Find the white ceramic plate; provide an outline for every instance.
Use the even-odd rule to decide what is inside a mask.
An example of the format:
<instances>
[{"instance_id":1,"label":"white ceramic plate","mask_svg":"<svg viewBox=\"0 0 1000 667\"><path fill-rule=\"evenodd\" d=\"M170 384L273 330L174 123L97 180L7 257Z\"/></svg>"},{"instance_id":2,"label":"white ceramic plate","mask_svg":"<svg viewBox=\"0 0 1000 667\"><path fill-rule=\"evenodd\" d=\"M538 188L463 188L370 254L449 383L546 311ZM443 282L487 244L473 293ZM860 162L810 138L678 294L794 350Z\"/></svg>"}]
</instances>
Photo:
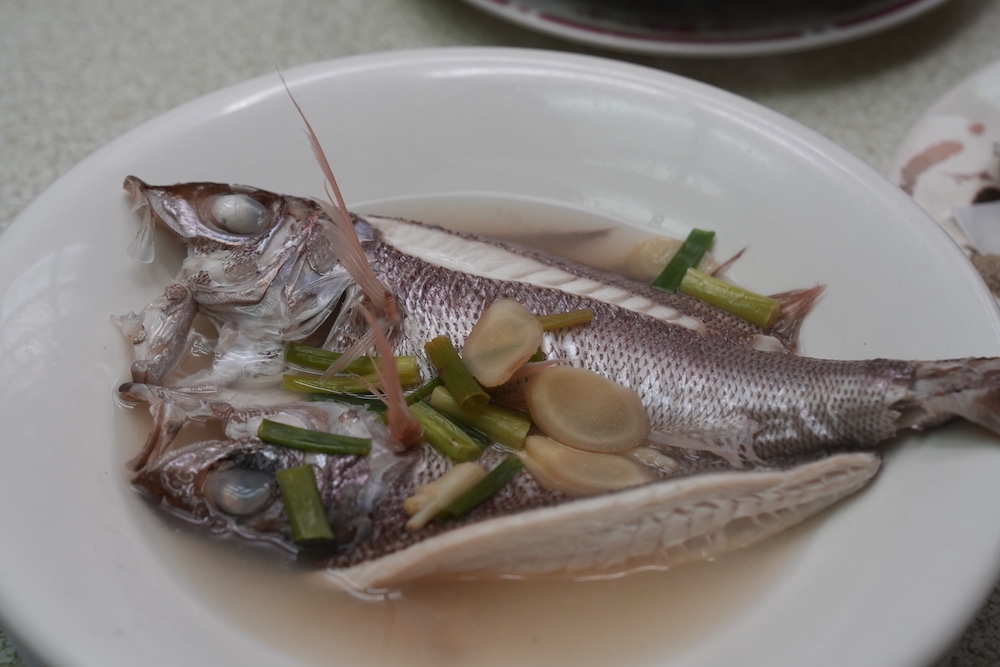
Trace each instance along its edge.
<instances>
[{"instance_id":1,"label":"white ceramic plate","mask_svg":"<svg viewBox=\"0 0 1000 667\"><path fill-rule=\"evenodd\" d=\"M977 72L951 90L931 106L912 127L897 150L888 170L889 177L910 195L936 220L966 252L972 252L974 245L957 224L952 213L954 208L971 204L986 188L1000 189L1000 61Z\"/></svg>"},{"instance_id":2,"label":"white ceramic plate","mask_svg":"<svg viewBox=\"0 0 1000 667\"><path fill-rule=\"evenodd\" d=\"M944 0L877 0L860 7L823 10L821 4L813 3L808 15L790 15L786 6L783 18L761 19L734 23L693 24L686 19L695 10L705 13L711 4L661 2L659 7L651 0L645 2L617 3L610 0L465 0L470 3L501 18L534 30L577 42L635 53L698 57L762 55L800 51L834 44L870 35L907 21L941 4ZM757 3L739 3L734 0L733 5L744 11ZM810 2L799 3L797 11L810 7Z\"/></svg>"},{"instance_id":3,"label":"white ceramic plate","mask_svg":"<svg viewBox=\"0 0 1000 667\"><path fill-rule=\"evenodd\" d=\"M898 443L875 483L856 497L779 540L709 563L595 583L500 583L423 587L385 604L351 605L247 554L216 546L162 520L128 489L122 464L144 439L143 423L115 405L111 394L128 366L126 346L108 320L156 297L176 267L177 254L164 253L152 266L135 264L125 253L136 227L120 185L131 172L151 182L219 179L300 194L321 194L321 179L292 107L276 76L267 76L194 101L127 134L80 163L26 210L0 239L0 508L0 620L17 641L45 663L59 666L396 664L906 665L930 664L965 627L1000 571L1000 446L978 429L956 426ZM1000 354L1000 323L994 302L943 232L905 194L834 144L782 117L732 95L675 76L612 61L538 51L450 49L365 56L295 69L286 76L324 142L352 208L409 211L428 220L464 220L494 231L514 220L606 218L623 227L718 230L720 255L750 246L733 273L736 280L764 293L825 282L831 286L801 334L807 354L834 357L947 357Z\"/></svg>"}]
</instances>

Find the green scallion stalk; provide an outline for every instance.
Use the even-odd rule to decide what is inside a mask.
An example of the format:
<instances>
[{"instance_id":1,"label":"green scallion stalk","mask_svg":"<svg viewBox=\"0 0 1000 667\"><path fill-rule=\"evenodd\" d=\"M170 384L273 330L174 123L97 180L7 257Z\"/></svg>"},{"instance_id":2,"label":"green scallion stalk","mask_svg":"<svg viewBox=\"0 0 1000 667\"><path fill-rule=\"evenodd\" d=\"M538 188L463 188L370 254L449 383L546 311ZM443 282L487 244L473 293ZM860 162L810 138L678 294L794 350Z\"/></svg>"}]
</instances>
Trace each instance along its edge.
<instances>
[{"instance_id":1,"label":"green scallion stalk","mask_svg":"<svg viewBox=\"0 0 1000 667\"><path fill-rule=\"evenodd\" d=\"M316 376L309 376L285 374L282 379L282 388L286 390L309 393L352 394L361 394L370 393L370 386L380 387L381 384L377 376L372 375L368 376L335 376L327 380L321 380Z\"/></svg>"},{"instance_id":2,"label":"green scallion stalk","mask_svg":"<svg viewBox=\"0 0 1000 667\"><path fill-rule=\"evenodd\" d=\"M593 320L593 310L589 308L586 308L577 310L547 315L536 316L542 325L544 331L549 331L588 323Z\"/></svg>"},{"instance_id":3,"label":"green scallion stalk","mask_svg":"<svg viewBox=\"0 0 1000 667\"><path fill-rule=\"evenodd\" d=\"M293 538L296 544L305 545L325 542L335 539L319 492L313 467L309 464L280 470L275 474L292 530Z\"/></svg>"},{"instance_id":4,"label":"green scallion stalk","mask_svg":"<svg viewBox=\"0 0 1000 667\"><path fill-rule=\"evenodd\" d=\"M515 456L508 456L475 485L443 508L436 517L440 520L450 520L464 515L493 496L509 482L524 466L521 460Z\"/></svg>"},{"instance_id":5,"label":"green scallion stalk","mask_svg":"<svg viewBox=\"0 0 1000 667\"><path fill-rule=\"evenodd\" d=\"M680 291L684 294L696 298L739 317L766 330L773 327L780 313L780 302L772 298L760 295L728 283L694 269L688 269L680 286Z\"/></svg>"},{"instance_id":6,"label":"green scallion stalk","mask_svg":"<svg viewBox=\"0 0 1000 667\"><path fill-rule=\"evenodd\" d=\"M714 238L715 232L697 229L693 229L677 252L657 278L652 282L652 286L668 292L677 292L688 268L696 267Z\"/></svg>"},{"instance_id":7,"label":"green scallion stalk","mask_svg":"<svg viewBox=\"0 0 1000 667\"><path fill-rule=\"evenodd\" d=\"M458 405L446 387L439 387L432 392L429 402L431 406L457 421L480 431L493 441L511 449L522 449L532 422L527 414L490 404L479 408L465 409Z\"/></svg>"},{"instance_id":8,"label":"green scallion stalk","mask_svg":"<svg viewBox=\"0 0 1000 667\"><path fill-rule=\"evenodd\" d=\"M425 344L425 349L431 362L438 371L441 378L456 402L464 409L484 406L488 404L490 397L466 368L451 340L446 336L438 336Z\"/></svg>"},{"instance_id":9,"label":"green scallion stalk","mask_svg":"<svg viewBox=\"0 0 1000 667\"><path fill-rule=\"evenodd\" d=\"M371 439L347 436L293 426L267 419L263 419L258 429L257 436L262 441L304 451L338 455L357 455L364 456L369 453L371 446Z\"/></svg>"},{"instance_id":10,"label":"green scallion stalk","mask_svg":"<svg viewBox=\"0 0 1000 667\"><path fill-rule=\"evenodd\" d=\"M292 342L285 349L285 361L290 364L302 368L323 371L327 370L335 361L341 357L341 353ZM380 359L364 356L354 360L344 369L344 373L363 375L373 375L380 364ZM416 357L411 355L403 355L395 358L397 370L401 377L419 377L419 370ZM404 384L412 384L411 381Z\"/></svg>"},{"instance_id":11,"label":"green scallion stalk","mask_svg":"<svg viewBox=\"0 0 1000 667\"><path fill-rule=\"evenodd\" d=\"M406 402L409 406L428 397L429 397L433 390L439 386L443 386L443 382L440 377L435 377L406 396Z\"/></svg>"},{"instance_id":12,"label":"green scallion stalk","mask_svg":"<svg viewBox=\"0 0 1000 667\"><path fill-rule=\"evenodd\" d=\"M348 393L317 392L308 394L305 398L310 401L323 402L336 402L345 404L361 406L377 414L383 414L387 411L387 407L383 401L379 398L371 395L360 395Z\"/></svg>"},{"instance_id":13,"label":"green scallion stalk","mask_svg":"<svg viewBox=\"0 0 1000 667\"><path fill-rule=\"evenodd\" d=\"M471 438L467 433L448 417L424 402L417 402L409 407L423 427L424 431L424 436L428 443L443 454L459 462L474 461L483 453L484 446Z\"/></svg>"}]
</instances>

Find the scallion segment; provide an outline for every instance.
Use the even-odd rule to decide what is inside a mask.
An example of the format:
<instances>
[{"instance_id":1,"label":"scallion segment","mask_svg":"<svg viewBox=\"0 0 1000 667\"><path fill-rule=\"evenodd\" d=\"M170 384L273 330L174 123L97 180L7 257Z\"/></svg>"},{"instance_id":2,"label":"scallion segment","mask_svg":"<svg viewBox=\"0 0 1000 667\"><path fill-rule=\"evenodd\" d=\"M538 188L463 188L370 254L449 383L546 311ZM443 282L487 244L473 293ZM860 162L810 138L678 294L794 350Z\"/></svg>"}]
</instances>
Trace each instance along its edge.
<instances>
[{"instance_id":1,"label":"scallion segment","mask_svg":"<svg viewBox=\"0 0 1000 667\"><path fill-rule=\"evenodd\" d=\"M327 454L340 455L354 455L365 456L370 452L371 444L370 439L342 435L298 427L267 419L263 419L258 429L257 436L262 441L304 451Z\"/></svg>"},{"instance_id":2,"label":"scallion segment","mask_svg":"<svg viewBox=\"0 0 1000 667\"><path fill-rule=\"evenodd\" d=\"M320 380L318 376L284 374L282 380L282 389L299 392L310 393L353 394L360 394L369 393L372 386L379 387L381 383L376 375L362 376L353 375L347 376L335 376L327 380Z\"/></svg>"},{"instance_id":3,"label":"scallion segment","mask_svg":"<svg viewBox=\"0 0 1000 667\"><path fill-rule=\"evenodd\" d=\"M525 466L517 456L508 456L473 487L451 502L442 509L436 517L440 520L450 520L464 515L493 496L509 482Z\"/></svg>"},{"instance_id":4,"label":"scallion segment","mask_svg":"<svg viewBox=\"0 0 1000 667\"><path fill-rule=\"evenodd\" d=\"M337 360L341 357L342 353L309 346L294 342L290 342L285 350L285 361L291 365L306 369L325 371ZM364 356L353 360L342 372L348 374L367 375L373 374L380 363L379 358ZM416 357L409 355L395 357L398 372L403 377L411 378L420 375Z\"/></svg>"},{"instance_id":5,"label":"scallion segment","mask_svg":"<svg viewBox=\"0 0 1000 667\"><path fill-rule=\"evenodd\" d=\"M677 292L688 269L696 266L714 239L715 232L697 229L693 229L677 252L657 278L652 282L652 286L668 292Z\"/></svg>"},{"instance_id":6,"label":"scallion segment","mask_svg":"<svg viewBox=\"0 0 1000 667\"><path fill-rule=\"evenodd\" d=\"M466 409L485 406L490 401L489 396L464 365L452 341L446 336L438 336L425 344L425 349L431 362L438 371L443 383L459 406Z\"/></svg>"},{"instance_id":7,"label":"scallion segment","mask_svg":"<svg viewBox=\"0 0 1000 667\"><path fill-rule=\"evenodd\" d=\"M403 501L403 509L411 517L406 523L407 530L414 532L422 528L439 514L442 509L485 478L486 472L479 464L472 462L462 462L456 464L442 475L429 483L419 486L414 493Z\"/></svg>"},{"instance_id":8,"label":"scallion segment","mask_svg":"<svg viewBox=\"0 0 1000 667\"><path fill-rule=\"evenodd\" d=\"M592 309L587 308L555 314L536 316L542 325L544 331L550 331L563 328L585 324L592 321L594 314Z\"/></svg>"},{"instance_id":9,"label":"scallion segment","mask_svg":"<svg viewBox=\"0 0 1000 667\"><path fill-rule=\"evenodd\" d=\"M417 402L429 397L436 387L443 386L443 382L440 377L435 377L412 392L405 398L408 405L412 405Z\"/></svg>"},{"instance_id":10,"label":"scallion segment","mask_svg":"<svg viewBox=\"0 0 1000 667\"><path fill-rule=\"evenodd\" d=\"M293 539L296 544L305 545L326 542L334 539L334 534L331 527L319 492L313 467L307 464L277 471L275 475L282 497L292 530Z\"/></svg>"},{"instance_id":11,"label":"scallion segment","mask_svg":"<svg viewBox=\"0 0 1000 667\"><path fill-rule=\"evenodd\" d=\"M424 428L424 437L428 443L447 457L460 462L474 461L483 453L484 446L470 437L467 433L448 417L424 402L416 402L409 407Z\"/></svg>"},{"instance_id":12,"label":"scallion segment","mask_svg":"<svg viewBox=\"0 0 1000 667\"><path fill-rule=\"evenodd\" d=\"M380 398L370 395L361 395L349 393L321 392L307 394L306 400L320 402L336 402L345 404L361 406L377 414L383 414L388 410L385 404Z\"/></svg>"},{"instance_id":13,"label":"scallion segment","mask_svg":"<svg viewBox=\"0 0 1000 667\"><path fill-rule=\"evenodd\" d=\"M679 289L684 294L696 298L739 317L766 330L773 327L780 313L780 302L772 298L760 295L723 281L691 268L686 273Z\"/></svg>"},{"instance_id":14,"label":"scallion segment","mask_svg":"<svg viewBox=\"0 0 1000 667\"><path fill-rule=\"evenodd\" d=\"M465 409L458 405L446 387L439 387L432 392L429 402L431 406L448 416L483 433L496 443L512 449L521 449L531 425L531 421L527 414L491 404L479 408Z\"/></svg>"}]
</instances>

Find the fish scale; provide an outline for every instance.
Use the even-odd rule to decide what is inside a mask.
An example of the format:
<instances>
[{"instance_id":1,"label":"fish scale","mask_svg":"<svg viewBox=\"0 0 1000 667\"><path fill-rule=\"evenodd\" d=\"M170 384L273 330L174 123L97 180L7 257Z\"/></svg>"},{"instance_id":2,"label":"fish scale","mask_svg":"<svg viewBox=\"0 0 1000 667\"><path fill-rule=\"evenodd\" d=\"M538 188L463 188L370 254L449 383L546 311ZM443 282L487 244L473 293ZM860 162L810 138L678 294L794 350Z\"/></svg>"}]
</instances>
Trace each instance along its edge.
<instances>
[{"instance_id":1,"label":"fish scale","mask_svg":"<svg viewBox=\"0 0 1000 667\"><path fill-rule=\"evenodd\" d=\"M591 308L595 316L589 325L546 333L544 350L549 358L568 359L625 385L635 387L650 413L652 427L669 443L669 434L681 432L690 447L690 439L711 435L711 441L701 443L711 448L727 436L753 430L751 458L803 455L844 446L867 447L895 435L897 416L891 407L916 377L912 364L887 360L837 361L752 351L736 345L719 345L687 327L666 327L653 317L585 297L515 281L500 281L458 272L421 260L383 244L371 254L374 267L384 283L396 285L407 314L398 350L399 354L420 354L421 343L443 334L456 341L464 340L483 308L502 298L513 298L537 315ZM436 303L459 303L462 309L433 308ZM377 228L406 222L372 220ZM446 231L426 230L428 236Z\"/></svg>"}]
</instances>

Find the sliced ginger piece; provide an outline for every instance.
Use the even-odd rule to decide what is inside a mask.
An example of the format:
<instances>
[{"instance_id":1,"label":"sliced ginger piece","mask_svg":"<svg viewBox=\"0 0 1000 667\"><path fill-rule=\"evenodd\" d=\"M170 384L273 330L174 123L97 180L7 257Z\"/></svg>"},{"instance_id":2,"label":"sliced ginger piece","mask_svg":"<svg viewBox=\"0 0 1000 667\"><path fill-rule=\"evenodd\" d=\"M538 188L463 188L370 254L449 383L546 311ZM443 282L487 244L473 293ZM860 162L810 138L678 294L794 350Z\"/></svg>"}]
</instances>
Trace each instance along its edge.
<instances>
[{"instance_id":1,"label":"sliced ginger piece","mask_svg":"<svg viewBox=\"0 0 1000 667\"><path fill-rule=\"evenodd\" d=\"M558 442L571 447L592 452L617 453L633 449L644 441L649 431L648 413L635 391L587 369L563 366L555 366L530 377L525 392L525 399L533 422L544 433Z\"/></svg>"},{"instance_id":2,"label":"sliced ginger piece","mask_svg":"<svg viewBox=\"0 0 1000 667\"><path fill-rule=\"evenodd\" d=\"M677 238L656 236L636 244L628 253L622 265L618 270L626 276L638 281L648 283L654 280L663 270L683 244L683 240ZM706 252L695 268L703 272L711 274L715 271L718 265L711 253Z\"/></svg>"},{"instance_id":3,"label":"sliced ginger piece","mask_svg":"<svg viewBox=\"0 0 1000 667\"><path fill-rule=\"evenodd\" d=\"M523 461L530 474L545 488L574 496L581 496L630 487L645 483L655 478L654 473L634 459L619 455L588 452L565 446L545 436L533 435L526 438Z\"/></svg>"},{"instance_id":4,"label":"sliced ginger piece","mask_svg":"<svg viewBox=\"0 0 1000 667\"><path fill-rule=\"evenodd\" d=\"M462 360L469 371L484 387L496 387L506 382L538 349L542 343L543 327L537 318L521 304L512 299L500 299L486 308L466 339L462 351Z\"/></svg>"}]
</instances>

